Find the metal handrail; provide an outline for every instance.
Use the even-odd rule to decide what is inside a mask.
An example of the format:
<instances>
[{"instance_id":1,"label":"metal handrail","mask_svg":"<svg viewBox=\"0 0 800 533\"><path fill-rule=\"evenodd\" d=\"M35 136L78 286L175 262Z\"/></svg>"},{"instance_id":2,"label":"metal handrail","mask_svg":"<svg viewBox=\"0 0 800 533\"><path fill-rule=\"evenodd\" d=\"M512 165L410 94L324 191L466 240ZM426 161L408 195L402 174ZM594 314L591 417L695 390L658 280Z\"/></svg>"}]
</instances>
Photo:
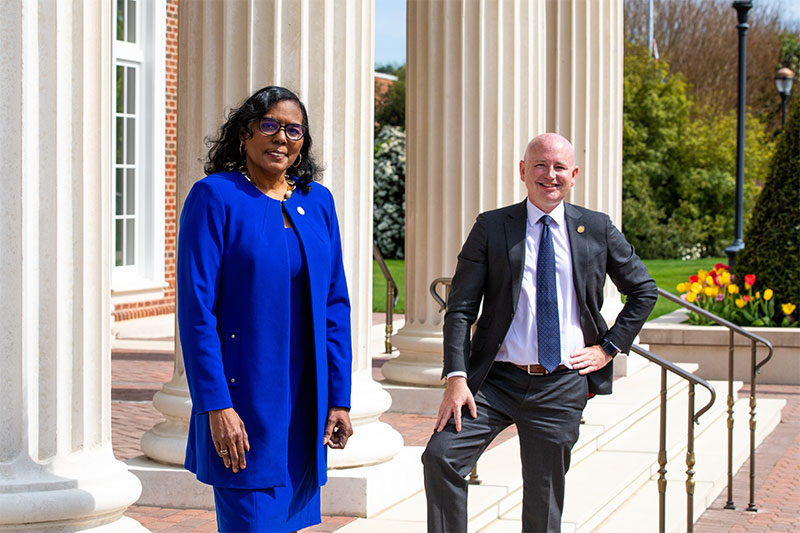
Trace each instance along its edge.
<instances>
[{"instance_id":1,"label":"metal handrail","mask_svg":"<svg viewBox=\"0 0 800 533\"><path fill-rule=\"evenodd\" d=\"M659 288L659 295L683 307L720 325L729 329L728 364L728 384L727 407L728 448L727 499L724 509L735 509L733 498L733 433L734 421L733 417L734 395L733 387L734 365L734 332L751 340L750 395L749 405L750 409L750 468L749 499L747 511L758 511L754 501L755 491L755 442L757 397L756 392L756 374L760 373L760 369L772 358L774 350L770 341L741 327L664 290ZM769 354L762 360L757 363L757 343L761 343L767 347Z\"/></svg>"},{"instance_id":2,"label":"metal handrail","mask_svg":"<svg viewBox=\"0 0 800 533\"><path fill-rule=\"evenodd\" d=\"M386 301L385 340L385 353L390 355L392 351L391 338L393 331L393 312L399 297L399 293L398 288L388 268L376 242L373 241L373 257L377 262L380 269L387 283L386 296Z\"/></svg>"},{"instance_id":3,"label":"metal handrail","mask_svg":"<svg viewBox=\"0 0 800 533\"><path fill-rule=\"evenodd\" d=\"M659 499L659 532L664 533L666 529L666 490L667 486L666 473L667 456L666 447L667 374L670 372L689 382L688 421L686 461L687 469L686 491L687 495L687 533L693 532L694 516L693 517L694 504L693 500L695 486L694 473L695 458L694 451L694 424L699 423L699 418L710 409L716 399L715 389L703 379L633 343L630 350L661 367L660 414L659 447L658 455L659 473L658 483ZM695 385L699 385L707 389L711 396L709 402L695 413Z\"/></svg>"}]
</instances>

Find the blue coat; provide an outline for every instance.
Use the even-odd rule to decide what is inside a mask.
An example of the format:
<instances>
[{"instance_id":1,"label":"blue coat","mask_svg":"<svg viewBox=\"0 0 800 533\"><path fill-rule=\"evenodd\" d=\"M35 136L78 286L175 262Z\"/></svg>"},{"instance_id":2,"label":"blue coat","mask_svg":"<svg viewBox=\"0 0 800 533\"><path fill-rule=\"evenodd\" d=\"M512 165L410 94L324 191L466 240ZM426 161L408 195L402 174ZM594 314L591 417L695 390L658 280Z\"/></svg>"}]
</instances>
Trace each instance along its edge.
<instances>
[{"instance_id":1,"label":"blue coat","mask_svg":"<svg viewBox=\"0 0 800 533\"><path fill-rule=\"evenodd\" d=\"M177 308L180 339L189 388L193 404L184 466L197 475L198 480L215 486L248 489L286 486L289 412L289 355L290 277L288 251L283 234L274 228L284 228L280 202L264 195L238 171L213 174L193 184L181 213L177 263ZM296 189L293 196L283 203L299 237L309 274L312 323L306 325L313 342L317 389L300 392L315 395L317 402L315 426L318 442L316 459L319 485L326 483L326 451L321 442L329 406L350 407L352 357L349 301L343 266L339 228L332 194L319 183L312 183L309 193ZM250 442L246 469L234 474L216 454L209 428L208 411L233 407L242 419Z\"/></svg>"}]
</instances>

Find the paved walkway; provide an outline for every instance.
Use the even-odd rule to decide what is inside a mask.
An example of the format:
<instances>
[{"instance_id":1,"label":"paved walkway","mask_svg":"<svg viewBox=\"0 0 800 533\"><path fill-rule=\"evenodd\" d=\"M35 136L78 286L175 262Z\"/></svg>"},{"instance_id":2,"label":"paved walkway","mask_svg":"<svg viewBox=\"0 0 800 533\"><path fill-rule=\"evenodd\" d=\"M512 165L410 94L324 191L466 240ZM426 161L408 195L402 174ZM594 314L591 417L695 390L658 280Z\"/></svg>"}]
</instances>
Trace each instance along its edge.
<instances>
[{"instance_id":1,"label":"paved walkway","mask_svg":"<svg viewBox=\"0 0 800 533\"><path fill-rule=\"evenodd\" d=\"M800 386L779 386L761 385L758 390L760 398L774 397L787 399L781 424L757 449L756 503L759 507L758 513L744 511L747 505L749 486L749 462L734 476L734 499L738 509L733 511L724 510L726 491L695 523L695 533L724 533L800 531L800 396ZM171 315L124 322L114 326L117 334L112 351L112 435L114 452L118 459L125 460L142 454L139 442L143 433L164 418L151 404L152 397L172 375L173 361L171 346ZM136 519L153 532L216 532L215 512L206 510L160 508L133 505L124 514ZM432 416L386 413L380 418L402 433L406 445L421 446L426 443L434 421ZM355 519L348 517L326 516L320 525L302 530L306 532L333 532ZM382 380L380 369L383 361L375 359L373 374L376 380ZM511 437L516 432L511 428L500 436L493 446ZM739 395L746 396L750 393L745 389Z\"/></svg>"}]
</instances>

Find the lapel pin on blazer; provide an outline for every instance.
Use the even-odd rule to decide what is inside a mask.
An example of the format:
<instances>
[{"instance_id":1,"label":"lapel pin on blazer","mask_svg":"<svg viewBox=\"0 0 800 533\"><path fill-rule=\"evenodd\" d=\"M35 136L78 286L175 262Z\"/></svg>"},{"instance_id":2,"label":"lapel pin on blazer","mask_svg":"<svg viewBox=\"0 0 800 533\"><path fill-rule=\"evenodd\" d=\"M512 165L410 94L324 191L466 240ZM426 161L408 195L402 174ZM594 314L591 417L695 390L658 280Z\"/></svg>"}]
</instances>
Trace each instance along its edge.
<instances>
[{"instance_id":1,"label":"lapel pin on blazer","mask_svg":"<svg viewBox=\"0 0 800 533\"><path fill-rule=\"evenodd\" d=\"M305 211L302 206L298 206L297 208L297 212L301 215L304 215L305 213Z\"/></svg>"},{"instance_id":2,"label":"lapel pin on blazer","mask_svg":"<svg viewBox=\"0 0 800 533\"><path fill-rule=\"evenodd\" d=\"M582 225L579 225L577 228L577 232L580 234L584 233L585 229L586 228Z\"/></svg>"}]
</instances>

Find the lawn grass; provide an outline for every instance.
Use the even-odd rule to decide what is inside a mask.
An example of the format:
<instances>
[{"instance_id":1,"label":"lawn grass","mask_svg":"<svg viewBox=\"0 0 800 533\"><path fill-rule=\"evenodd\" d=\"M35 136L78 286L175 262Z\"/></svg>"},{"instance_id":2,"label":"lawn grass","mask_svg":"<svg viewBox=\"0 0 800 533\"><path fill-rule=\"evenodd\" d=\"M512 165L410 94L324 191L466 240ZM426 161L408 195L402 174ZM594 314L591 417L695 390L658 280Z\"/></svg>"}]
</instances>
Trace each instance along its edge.
<instances>
[{"instance_id":1,"label":"lawn grass","mask_svg":"<svg viewBox=\"0 0 800 533\"><path fill-rule=\"evenodd\" d=\"M727 258L705 258L693 260L661 259L651 259L643 261L658 287L674 294L679 294L676 288L678 283L688 281L689 276L697 273L699 269L709 270L715 264L720 262L727 263ZM678 309L678 305L660 297L648 320L653 319Z\"/></svg>"},{"instance_id":2,"label":"lawn grass","mask_svg":"<svg viewBox=\"0 0 800 533\"><path fill-rule=\"evenodd\" d=\"M373 312L386 312L386 288L387 284L377 262L373 260L373 289L372 308ZM399 298L393 312L401 314L404 313L404 299L405 295L404 286L405 281L404 276L404 260L400 259L387 259L385 261L390 272L398 288Z\"/></svg>"},{"instance_id":3,"label":"lawn grass","mask_svg":"<svg viewBox=\"0 0 800 533\"><path fill-rule=\"evenodd\" d=\"M680 260L659 259L643 260L646 266L659 287L677 295L676 287L678 283L688 280L689 276L696 273L699 268L708 270L716 263L721 262L726 263L726 258L706 258L702 259L684 261ZM373 312L385 312L386 283L376 261L373 261ZM404 260L386 260L387 265L399 289L399 299L395 309L395 313L404 313ZM680 306L661 298L648 319L651 320L674 310Z\"/></svg>"}]
</instances>

